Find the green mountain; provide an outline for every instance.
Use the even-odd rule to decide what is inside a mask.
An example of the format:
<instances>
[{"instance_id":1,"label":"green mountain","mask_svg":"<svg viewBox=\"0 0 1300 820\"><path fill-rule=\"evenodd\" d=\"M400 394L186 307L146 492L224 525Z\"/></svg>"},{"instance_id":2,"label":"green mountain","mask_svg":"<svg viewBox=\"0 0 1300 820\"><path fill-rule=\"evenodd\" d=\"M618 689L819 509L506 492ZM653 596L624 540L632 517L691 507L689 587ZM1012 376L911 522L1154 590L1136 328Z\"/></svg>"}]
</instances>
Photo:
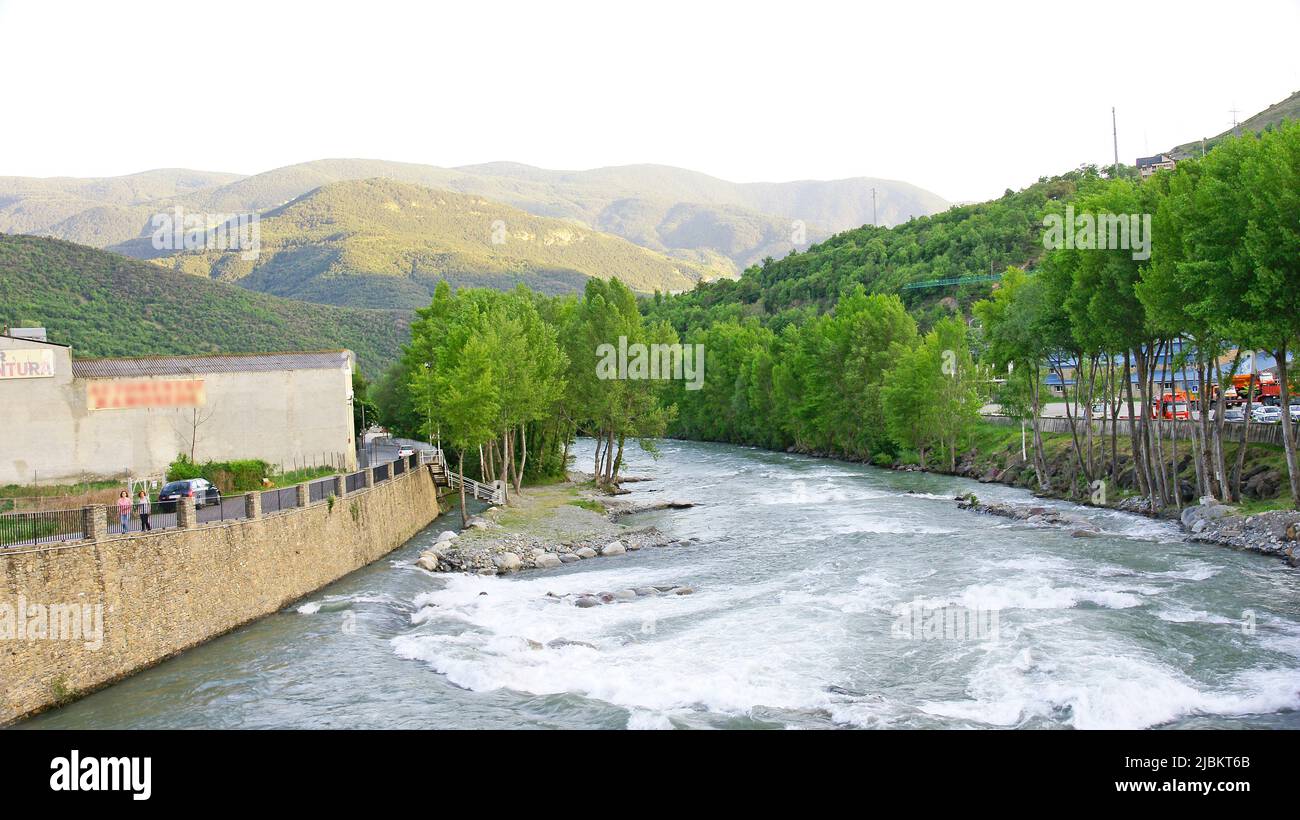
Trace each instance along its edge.
<instances>
[{"instance_id":1,"label":"green mountain","mask_svg":"<svg viewBox=\"0 0 1300 820\"><path fill-rule=\"evenodd\" d=\"M266 293L323 303L378 308L415 308L427 305L438 281L446 279L454 285L508 288L520 282L538 291L553 293L581 290L588 278L617 276L630 287L643 292L688 290L701 280L724 273L665 256L616 237L564 220L539 217L476 195L459 194L383 179L330 183L268 213L259 221L261 248L257 259L246 260L238 252L189 252L154 260L178 271L221 280Z\"/></svg>"},{"instance_id":2,"label":"green mountain","mask_svg":"<svg viewBox=\"0 0 1300 820\"><path fill-rule=\"evenodd\" d=\"M47 326L54 341L71 344L79 356L114 356L251 352L351 348L365 373L375 375L397 358L409 334L409 314L392 311L374 311L318 305L273 297L225 284L161 270L156 266L65 241L37 237L0 235L0 326Z\"/></svg>"},{"instance_id":3,"label":"green mountain","mask_svg":"<svg viewBox=\"0 0 1300 820\"><path fill-rule=\"evenodd\" d=\"M194 172L159 191L142 208L141 191L123 182L135 177L60 181L58 207L49 201L50 180L0 179L0 231L50 235L104 247L120 245L123 252L148 255L153 249L135 240L149 235L149 217L178 205L193 213L228 214L275 209L319 187L342 181L382 178L483 197L541 216L575 221L589 228L615 234L659 253L733 274L768 257L779 258L795 248L796 220L806 235L798 247L822 240L834 232L873 222L872 189L879 225L899 224L912 217L944 210L949 204L936 195L902 182L865 178L831 181L737 184L683 169L657 165L622 166L579 171L555 171L506 162L451 168L376 160L326 159L283 167L249 177L214 175L207 181ZM95 197L67 195L68 186L98 191Z\"/></svg>"},{"instance_id":4,"label":"green mountain","mask_svg":"<svg viewBox=\"0 0 1300 820\"><path fill-rule=\"evenodd\" d=\"M1239 133L1258 133L1269 130L1287 120L1300 120L1300 90L1285 99L1239 123ZM1176 147L1167 152L1176 159L1200 156L1203 149L1208 150L1235 133L1232 128L1206 140L1203 147L1200 139Z\"/></svg>"},{"instance_id":5,"label":"green mountain","mask_svg":"<svg viewBox=\"0 0 1300 820\"><path fill-rule=\"evenodd\" d=\"M897 293L925 327L948 312L961 311L990 292L993 283L981 277L1003 272L1007 266L1034 267L1043 253L1041 217L1049 201L1067 199L1096 171L1090 168L1039 181L1018 192L1009 191L997 200L954 207L940 214L917 218L891 228L866 226L840 233L805 251L749 269L740 279L705 284L686 294L654 302L654 317L667 320L682 330L723 313L782 321L782 314L828 310L848 288L861 284L868 293Z\"/></svg>"}]
</instances>

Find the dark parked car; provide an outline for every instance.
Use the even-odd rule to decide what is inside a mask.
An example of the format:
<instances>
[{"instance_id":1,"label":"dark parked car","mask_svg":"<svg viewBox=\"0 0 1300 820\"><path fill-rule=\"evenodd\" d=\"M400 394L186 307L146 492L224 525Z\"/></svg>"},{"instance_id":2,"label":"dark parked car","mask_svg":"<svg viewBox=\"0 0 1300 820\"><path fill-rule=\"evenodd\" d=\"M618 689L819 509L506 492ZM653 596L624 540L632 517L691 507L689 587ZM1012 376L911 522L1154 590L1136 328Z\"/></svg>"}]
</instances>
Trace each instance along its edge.
<instances>
[{"instance_id":1,"label":"dark parked car","mask_svg":"<svg viewBox=\"0 0 1300 820\"><path fill-rule=\"evenodd\" d=\"M174 512L178 500L183 497L194 497L196 507L219 505L221 501L220 490L205 479L197 478L166 483L159 492L158 501L162 512Z\"/></svg>"}]
</instances>

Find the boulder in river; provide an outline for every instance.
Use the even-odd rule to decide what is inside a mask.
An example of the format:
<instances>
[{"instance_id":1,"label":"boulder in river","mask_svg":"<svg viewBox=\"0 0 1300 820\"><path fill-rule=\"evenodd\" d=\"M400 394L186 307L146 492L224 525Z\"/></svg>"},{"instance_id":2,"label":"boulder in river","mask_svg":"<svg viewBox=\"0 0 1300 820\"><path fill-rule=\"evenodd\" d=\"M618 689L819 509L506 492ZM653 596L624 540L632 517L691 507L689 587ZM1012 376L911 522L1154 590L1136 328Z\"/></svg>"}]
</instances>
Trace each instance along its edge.
<instances>
[{"instance_id":1,"label":"boulder in river","mask_svg":"<svg viewBox=\"0 0 1300 820\"><path fill-rule=\"evenodd\" d=\"M449 530L441 533L436 537L435 543L442 543L456 539L458 537L458 533Z\"/></svg>"},{"instance_id":2,"label":"boulder in river","mask_svg":"<svg viewBox=\"0 0 1300 820\"><path fill-rule=\"evenodd\" d=\"M624 544L621 540L616 540L602 547L601 555L608 556L622 555L626 553L626 548Z\"/></svg>"},{"instance_id":3,"label":"boulder in river","mask_svg":"<svg viewBox=\"0 0 1300 820\"><path fill-rule=\"evenodd\" d=\"M573 553L581 559L595 558L597 554L595 550L589 547L583 547L577 550Z\"/></svg>"},{"instance_id":4,"label":"boulder in river","mask_svg":"<svg viewBox=\"0 0 1300 820\"><path fill-rule=\"evenodd\" d=\"M534 558L534 564L537 569L545 569L557 567L563 563L560 557L550 553L544 553Z\"/></svg>"}]
</instances>

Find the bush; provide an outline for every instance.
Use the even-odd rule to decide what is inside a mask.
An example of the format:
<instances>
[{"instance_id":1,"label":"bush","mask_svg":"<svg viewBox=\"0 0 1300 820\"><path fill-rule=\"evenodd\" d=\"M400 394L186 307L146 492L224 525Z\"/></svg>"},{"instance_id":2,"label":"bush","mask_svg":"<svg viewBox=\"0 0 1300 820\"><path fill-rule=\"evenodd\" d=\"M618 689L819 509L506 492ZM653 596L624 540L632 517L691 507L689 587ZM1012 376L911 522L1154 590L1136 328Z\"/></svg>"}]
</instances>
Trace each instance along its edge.
<instances>
[{"instance_id":1,"label":"bush","mask_svg":"<svg viewBox=\"0 0 1300 820\"><path fill-rule=\"evenodd\" d=\"M261 489L271 472L271 467L265 460L249 459L220 462L209 461L200 465L191 460L187 455L182 454L169 466L166 477L168 481L203 478L211 482L223 493L251 491Z\"/></svg>"}]
</instances>

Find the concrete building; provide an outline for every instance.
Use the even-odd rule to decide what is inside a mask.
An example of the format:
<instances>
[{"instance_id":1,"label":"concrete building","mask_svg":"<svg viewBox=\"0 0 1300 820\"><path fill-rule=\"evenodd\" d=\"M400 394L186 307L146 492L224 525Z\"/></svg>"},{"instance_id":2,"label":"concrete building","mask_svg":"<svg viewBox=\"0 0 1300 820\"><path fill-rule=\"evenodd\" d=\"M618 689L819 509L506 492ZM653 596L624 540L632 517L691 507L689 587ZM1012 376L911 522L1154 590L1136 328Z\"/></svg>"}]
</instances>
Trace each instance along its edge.
<instances>
[{"instance_id":1,"label":"concrete building","mask_svg":"<svg viewBox=\"0 0 1300 820\"><path fill-rule=\"evenodd\" d=\"M1165 154L1161 154L1149 157L1137 157L1136 166L1140 174L1140 178L1145 179L1153 175L1160 170L1174 170L1177 163L1175 159Z\"/></svg>"},{"instance_id":2,"label":"concrete building","mask_svg":"<svg viewBox=\"0 0 1300 820\"><path fill-rule=\"evenodd\" d=\"M0 484L58 483L97 478L160 478L178 454L193 452L197 461L257 458L279 465L326 462L354 471L356 464L351 397L352 352L345 351L243 355L169 356L129 359L74 359L70 347L45 340L44 334L31 330L0 333L0 418L4 433L0 445Z\"/></svg>"}]
</instances>

